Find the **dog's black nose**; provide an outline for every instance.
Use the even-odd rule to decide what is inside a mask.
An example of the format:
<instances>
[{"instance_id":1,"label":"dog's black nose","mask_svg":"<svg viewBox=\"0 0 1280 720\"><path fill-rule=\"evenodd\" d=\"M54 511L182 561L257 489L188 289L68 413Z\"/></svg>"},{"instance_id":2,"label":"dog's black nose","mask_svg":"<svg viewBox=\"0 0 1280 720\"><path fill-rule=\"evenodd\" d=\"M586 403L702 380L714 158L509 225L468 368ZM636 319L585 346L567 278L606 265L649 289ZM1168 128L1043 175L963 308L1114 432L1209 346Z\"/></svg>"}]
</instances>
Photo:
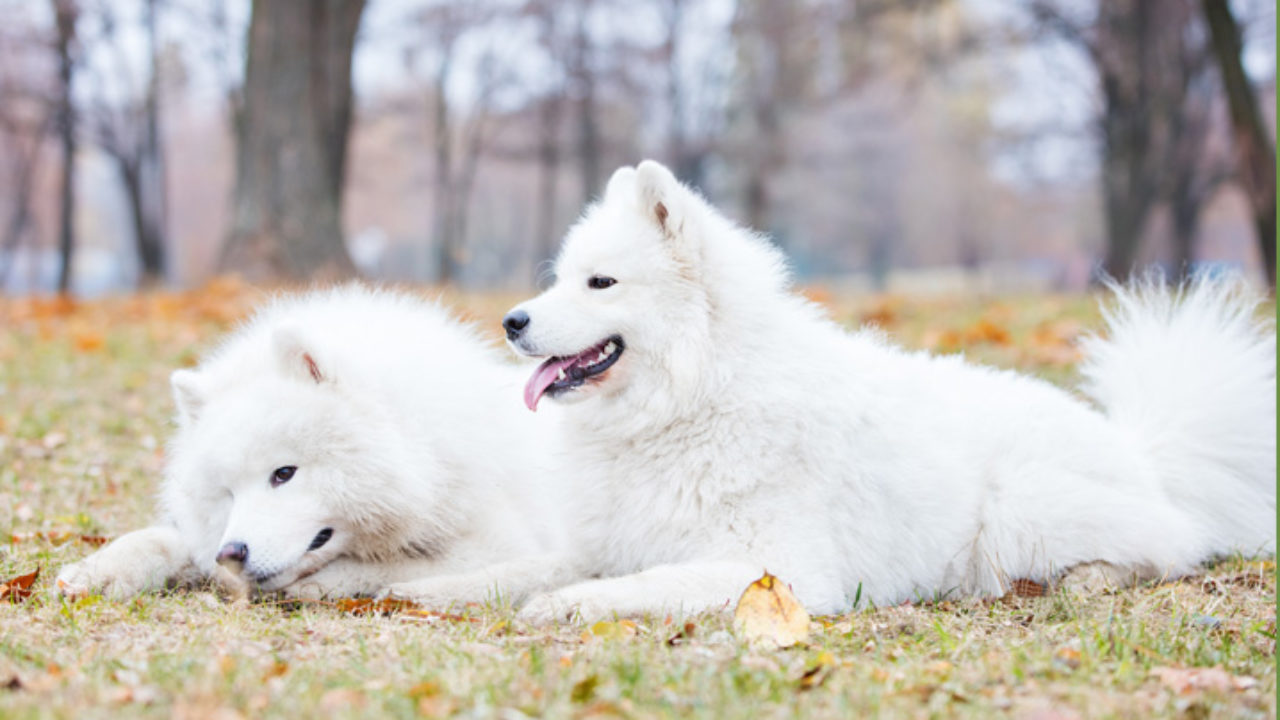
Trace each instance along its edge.
<instances>
[{"instance_id":1,"label":"dog's black nose","mask_svg":"<svg viewBox=\"0 0 1280 720\"><path fill-rule=\"evenodd\" d=\"M529 315L524 310L514 310L504 317L502 324L509 340L515 340L530 321Z\"/></svg>"},{"instance_id":2,"label":"dog's black nose","mask_svg":"<svg viewBox=\"0 0 1280 720\"><path fill-rule=\"evenodd\" d=\"M217 560L220 564L225 561L231 561L243 564L247 559L249 553L249 549L245 543L237 541L233 541L225 544L220 550L217 556Z\"/></svg>"}]
</instances>

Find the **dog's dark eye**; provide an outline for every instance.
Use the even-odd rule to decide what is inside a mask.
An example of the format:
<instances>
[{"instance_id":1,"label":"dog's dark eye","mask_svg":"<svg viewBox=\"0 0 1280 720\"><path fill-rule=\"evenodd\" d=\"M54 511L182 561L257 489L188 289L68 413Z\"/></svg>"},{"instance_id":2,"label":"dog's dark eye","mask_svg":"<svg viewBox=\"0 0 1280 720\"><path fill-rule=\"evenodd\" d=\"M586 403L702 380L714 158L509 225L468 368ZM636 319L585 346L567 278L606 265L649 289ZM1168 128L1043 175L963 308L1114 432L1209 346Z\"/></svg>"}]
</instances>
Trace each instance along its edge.
<instances>
[{"instance_id":1,"label":"dog's dark eye","mask_svg":"<svg viewBox=\"0 0 1280 720\"><path fill-rule=\"evenodd\" d=\"M282 466L273 471L270 482L273 487L278 486L287 482L294 476L297 470L297 466Z\"/></svg>"},{"instance_id":2,"label":"dog's dark eye","mask_svg":"<svg viewBox=\"0 0 1280 720\"><path fill-rule=\"evenodd\" d=\"M616 284L616 280L613 278L605 276L595 275L588 279L588 287L592 289L604 289Z\"/></svg>"}]
</instances>

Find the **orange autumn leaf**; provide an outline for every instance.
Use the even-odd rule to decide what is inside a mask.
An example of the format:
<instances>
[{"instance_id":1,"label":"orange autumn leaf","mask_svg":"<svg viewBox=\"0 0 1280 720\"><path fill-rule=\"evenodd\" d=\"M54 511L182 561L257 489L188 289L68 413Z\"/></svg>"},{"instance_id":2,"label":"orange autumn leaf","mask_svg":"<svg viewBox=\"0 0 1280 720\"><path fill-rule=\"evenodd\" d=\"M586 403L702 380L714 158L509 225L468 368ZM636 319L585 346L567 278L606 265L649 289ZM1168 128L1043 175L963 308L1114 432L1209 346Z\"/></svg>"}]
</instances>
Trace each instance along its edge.
<instances>
[{"instance_id":1,"label":"orange autumn leaf","mask_svg":"<svg viewBox=\"0 0 1280 720\"><path fill-rule=\"evenodd\" d=\"M926 331L921 340L921 344L924 349L941 352L949 352L961 349L964 344L964 338L960 332L953 329L931 329Z\"/></svg>"},{"instance_id":2,"label":"orange autumn leaf","mask_svg":"<svg viewBox=\"0 0 1280 720\"><path fill-rule=\"evenodd\" d=\"M70 334L73 346L77 351L84 352L92 352L100 350L105 346L105 338L102 332L97 329L80 326L70 329Z\"/></svg>"},{"instance_id":3,"label":"orange autumn leaf","mask_svg":"<svg viewBox=\"0 0 1280 720\"><path fill-rule=\"evenodd\" d=\"M827 288L820 286L808 286L801 289L802 295L811 302L826 307L831 307L833 300L832 294Z\"/></svg>"},{"instance_id":4,"label":"orange autumn leaf","mask_svg":"<svg viewBox=\"0 0 1280 720\"><path fill-rule=\"evenodd\" d=\"M54 545L60 545L74 539L92 546L101 546L110 542L110 538L103 536L79 534L63 530L52 530L50 531L42 531L22 533L11 533L9 538L11 544L15 544L33 541L44 541Z\"/></svg>"},{"instance_id":5,"label":"orange autumn leaf","mask_svg":"<svg viewBox=\"0 0 1280 720\"><path fill-rule=\"evenodd\" d=\"M1007 329L987 319L983 318L964 330L963 337L966 344L972 345L987 343L1004 346L1011 344L1011 336Z\"/></svg>"},{"instance_id":6,"label":"orange autumn leaf","mask_svg":"<svg viewBox=\"0 0 1280 720\"><path fill-rule=\"evenodd\" d=\"M873 308L861 315L859 324L865 326L874 326L886 330L898 323L901 302L897 300L885 300L880 302Z\"/></svg>"},{"instance_id":7,"label":"orange autumn leaf","mask_svg":"<svg viewBox=\"0 0 1280 720\"><path fill-rule=\"evenodd\" d=\"M1043 585L1033 580L1022 578L1013 580L1011 584L1009 594L1015 597L1043 597L1046 593L1046 587Z\"/></svg>"},{"instance_id":8,"label":"orange autumn leaf","mask_svg":"<svg viewBox=\"0 0 1280 720\"><path fill-rule=\"evenodd\" d=\"M286 601L282 605L293 607L313 606L333 608L354 615L376 614L381 615L399 615L412 618L431 619L439 619L457 622L478 623L481 619L452 613L447 613L424 608L410 601L390 598L379 599L367 598L341 598L332 600L291 599Z\"/></svg>"},{"instance_id":9,"label":"orange autumn leaf","mask_svg":"<svg viewBox=\"0 0 1280 720\"><path fill-rule=\"evenodd\" d=\"M40 567L28 574L9 579L0 584L0 601L22 602L28 599L34 592L33 586L40 573Z\"/></svg>"}]
</instances>

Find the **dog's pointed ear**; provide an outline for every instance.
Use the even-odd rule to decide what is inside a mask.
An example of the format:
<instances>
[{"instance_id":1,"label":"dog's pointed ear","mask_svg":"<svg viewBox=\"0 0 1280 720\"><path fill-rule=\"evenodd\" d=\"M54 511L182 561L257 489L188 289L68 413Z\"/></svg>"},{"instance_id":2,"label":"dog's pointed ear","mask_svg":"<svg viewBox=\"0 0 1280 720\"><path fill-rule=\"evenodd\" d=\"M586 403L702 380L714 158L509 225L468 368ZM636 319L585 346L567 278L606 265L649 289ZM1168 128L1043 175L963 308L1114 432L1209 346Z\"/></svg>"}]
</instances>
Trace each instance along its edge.
<instances>
[{"instance_id":1,"label":"dog's pointed ear","mask_svg":"<svg viewBox=\"0 0 1280 720\"><path fill-rule=\"evenodd\" d=\"M279 368L283 372L303 380L310 380L318 384L325 382L329 377L318 360L314 349L296 328L286 326L275 329L272 340Z\"/></svg>"},{"instance_id":2,"label":"dog's pointed ear","mask_svg":"<svg viewBox=\"0 0 1280 720\"><path fill-rule=\"evenodd\" d=\"M205 383L203 377L198 371L190 369L180 369L174 371L170 377L170 382L174 400L178 413L179 424L188 425L197 418L206 401Z\"/></svg>"},{"instance_id":3,"label":"dog's pointed ear","mask_svg":"<svg viewBox=\"0 0 1280 720\"><path fill-rule=\"evenodd\" d=\"M634 192L636 177L636 170L629 166L624 166L617 169L610 178L605 188L604 199L628 197Z\"/></svg>"},{"instance_id":4,"label":"dog's pointed ear","mask_svg":"<svg viewBox=\"0 0 1280 720\"><path fill-rule=\"evenodd\" d=\"M635 171L635 185L640 211L652 221L668 238L675 239L682 235L686 218L685 189L667 167L655 161L647 160L639 164Z\"/></svg>"}]
</instances>

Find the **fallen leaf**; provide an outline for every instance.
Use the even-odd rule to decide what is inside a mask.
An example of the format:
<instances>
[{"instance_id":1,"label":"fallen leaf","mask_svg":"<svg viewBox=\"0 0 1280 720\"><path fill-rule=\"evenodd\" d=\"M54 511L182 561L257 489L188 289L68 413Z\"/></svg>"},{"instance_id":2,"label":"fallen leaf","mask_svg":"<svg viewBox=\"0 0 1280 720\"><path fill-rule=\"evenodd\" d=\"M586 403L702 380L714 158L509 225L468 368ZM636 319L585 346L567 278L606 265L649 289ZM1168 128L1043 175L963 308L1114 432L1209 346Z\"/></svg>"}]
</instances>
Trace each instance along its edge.
<instances>
[{"instance_id":1,"label":"fallen leaf","mask_svg":"<svg viewBox=\"0 0 1280 720\"><path fill-rule=\"evenodd\" d=\"M1082 656L1079 650L1069 647L1060 647L1055 652L1053 658L1053 662L1071 670L1079 669L1082 660Z\"/></svg>"},{"instance_id":2,"label":"fallen leaf","mask_svg":"<svg viewBox=\"0 0 1280 720\"><path fill-rule=\"evenodd\" d=\"M688 643L694 636L696 629L695 623L691 622L687 622L679 632L667 640L667 645L674 646Z\"/></svg>"},{"instance_id":3,"label":"fallen leaf","mask_svg":"<svg viewBox=\"0 0 1280 720\"><path fill-rule=\"evenodd\" d=\"M1046 589L1044 585L1032 580L1023 578L1013 580L1010 589L1010 594L1015 597L1043 597L1046 593Z\"/></svg>"},{"instance_id":4,"label":"fallen leaf","mask_svg":"<svg viewBox=\"0 0 1280 720\"><path fill-rule=\"evenodd\" d=\"M424 681L414 685L408 689L407 695L412 698L417 699L439 695L441 691L439 684L433 681Z\"/></svg>"},{"instance_id":5,"label":"fallen leaf","mask_svg":"<svg viewBox=\"0 0 1280 720\"><path fill-rule=\"evenodd\" d=\"M808 286L801 289L801 292L807 300L816 304L830 307L832 303L832 295L829 289L819 286Z\"/></svg>"},{"instance_id":6,"label":"fallen leaf","mask_svg":"<svg viewBox=\"0 0 1280 720\"><path fill-rule=\"evenodd\" d=\"M72 342L75 349L80 352L94 352L102 349L105 344L105 338L103 334L100 330L93 328L81 326L73 326L70 331Z\"/></svg>"},{"instance_id":7,"label":"fallen leaf","mask_svg":"<svg viewBox=\"0 0 1280 720\"><path fill-rule=\"evenodd\" d=\"M808 640L810 617L787 585L766 571L762 577L748 586L741 596L735 609L733 626L735 633L748 642L770 644L780 648L789 647Z\"/></svg>"},{"instance_id":8,"label":"fallen leaf","mask_svg":"<svg viewBox=\"0 0 1280 720\"><path fill-rule=\"evenodd\" d=\"M269 679L282 676L289 671L289 663L277 660L270 665L263 674L263 681L269 680Z\"/></svg>"},{"instance_id":9,"label":"fallen leaf","mask_svg":"<svg viewBox=\"0 0 1280 720\"><path fill-rule=\"evenodd\" d=\"M370 598L343 598L332 600L317 600L296 598L276 602L282 607L289 609L295 609L307 606L327 607L355 615L373 614L386 616L399 615L411 618L438 619L456 622L479 623L482 619L451 613L447 613L423 608L409 601L389 598L378 600Z\"/></svg>"},{"instance_id":10,"label":"fallen leaf","mask_svg":"<svg viewBox=\"0 0 1280 720\"><path fill-rule=\"evenodd\" d=\"M445 696L426 696L417 698L417 712L424 717L433 718L443 718L455 716L457 708L457 704L452 698Z\"/></svg>"},{"instance_id":11,"label":"fallen leaf","mask_svg":"<svg viewBox=\"0 0 1280 720\"><path fill-rule=\"evenodd\" d=\"M986 318L982 318L963 331L963 338L965 343L971 345L986 343L1004 346L1011 344L1011 338L1008 330Z\"/></svg>"},{"instance_id":12,"label":"fallen leaf","mask_svg":"<svg viewBox=\"0 0 1280 720\"><path fill-rule=\"evenodd\" d=\"M899 316L898 303L886 300L879 303L874 307L860 316L860 325L877 327L881 329L888 330L898 322Z\"/></svg>"},{"instance_id":13,"label":"fallen leaf","mask_svg":"<svg viewBox=\"0 0 1280 720\"><path fill-rule=\"evenodd\" d=\"M92 546L100 546L110 542L111 538L102 536L78 534L63 530L53 530L22 533L11 533L9 539L12 544L41 540L54 545L60 545L74 539Z\"/></svg>"},{"instance_id":14,"label":"fallen leaf","mask_svg":"<svg viewBox=\"0 0 1280 720\"><path fill-rule=\"evenodd\" d=\"M585 703L594 697L595 691L599 683L599 676L595 674L591 674L574 684L571 690L570 699L576 703Z\"/></svg>"},{"instance_id":15,"label":"fallen leaf","mask_svg":"<svg viewBox=\"0 0 1280 720\"><path fill-rule=\"evenodd\" d=\"M815 663L802 674L799 683L799 690L806 691L820 687L830 676L836 664L834 656L829 652L824 651L815 659Z\"/></svg>"},{"instance_id":16,"label":"fallen leaf","mask_svg":"<svg viewBox=\"0 0 1280 720\"><path fill-rule=\"evenodd\" d=\"M32 587L41 572L38 566L35 571L28 574L12 578L0 584L0 601L7 601L16 603L25 601L34 593Z\"/></svg>"},{"instance_id":17,"label":"fallen leaf","mask_svg":"<svg viewBox=\"0 0 1280 720\"><path fill-rule=\"evenodd\" d=\"M958 350L964 345L964 339L960 333L953 329L935 329L931 328L921 337L921 344L924 349L941 352L949 352Z\"/></svg>"},{"instance_id":18,"label":"fallen leaf","mask_svg":"<svg viewBox=\"0 0 1280 720\"><path fill-rule=\"evenodd\" d=\"M637 634L638 629L635 623L629 620L621 620L617 621L600 621L591 626L590 632L593 636L608 640L618 640L633 637Z\"/></svg>"}]
</instances>

